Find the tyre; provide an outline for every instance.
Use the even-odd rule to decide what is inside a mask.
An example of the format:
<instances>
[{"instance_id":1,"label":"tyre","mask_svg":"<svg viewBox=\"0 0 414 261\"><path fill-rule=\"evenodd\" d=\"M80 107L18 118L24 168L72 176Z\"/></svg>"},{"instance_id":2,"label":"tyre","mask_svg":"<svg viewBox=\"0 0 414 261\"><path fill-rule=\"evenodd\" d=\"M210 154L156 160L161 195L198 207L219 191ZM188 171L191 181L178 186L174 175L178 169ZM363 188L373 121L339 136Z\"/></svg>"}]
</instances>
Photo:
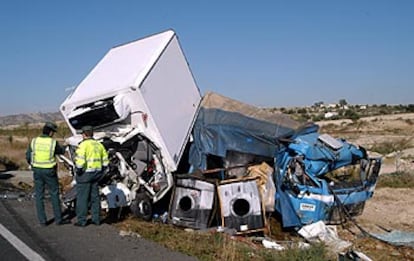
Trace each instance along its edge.
<instances>
[{"instance_id":1,"label":"tyre","mask_svg":"<svg viewBox=\"0 0 414 261\"><path fill-rule=\"evenodd\" d=\"M146 221L147 221L151 220L152 216L152 204L150 198L144 193L138 193L135 198L131 203L131 211L133 215Z\"/></svg>"}]
</instances>

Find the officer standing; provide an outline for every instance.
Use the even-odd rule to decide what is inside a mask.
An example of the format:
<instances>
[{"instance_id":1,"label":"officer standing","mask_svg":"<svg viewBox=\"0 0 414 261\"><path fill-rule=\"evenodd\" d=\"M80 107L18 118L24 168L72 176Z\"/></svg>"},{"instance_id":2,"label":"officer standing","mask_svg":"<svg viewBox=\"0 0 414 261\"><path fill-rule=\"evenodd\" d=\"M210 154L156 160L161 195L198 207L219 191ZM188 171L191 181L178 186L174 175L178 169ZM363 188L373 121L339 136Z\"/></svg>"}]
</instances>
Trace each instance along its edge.
<instances>
[{"instance_id":1,"label":"officer standing","mask_svg":"<svg viewBox=\"0 0 414 261\"><path fill-rule=\"evenodd\" d=\"M45 185L47 186L51 199L54 215L54 220L57 225L65 224L70 222L62 220L61 205L59 194L59 187L57 171L57 165L55 155L60 154L64 154L65 148L59 145L57 141L51 137L57 132L57 125L52 122L46 122L43 128L42 133L39 137L33 138L26 152L26 160L32 166L35 190L36 207L38 220L41 226L47 226L47 220L44 205L44 199Z\"/></svg>"},{"instance_id":2,"label":"officer standing","mask_svg":"<svg viewBox=\"0 0 414 261\"><path fill-rule=\"evenodd\" d=\"M100 225L100 198L99 194L98 181L103 174L104 169L108 166L108 155L106 150L102 144L94 139L93 138L93 128L90 126L84 126L81 131L83 140L79 145L76 151L75 163L76 167L76 190L77 194L76 199L76 209L77 221L74 225L83 227L87 225L88 203L90 198L92 219L92 223L96 225Z\"/></svg>"}]
</instances>

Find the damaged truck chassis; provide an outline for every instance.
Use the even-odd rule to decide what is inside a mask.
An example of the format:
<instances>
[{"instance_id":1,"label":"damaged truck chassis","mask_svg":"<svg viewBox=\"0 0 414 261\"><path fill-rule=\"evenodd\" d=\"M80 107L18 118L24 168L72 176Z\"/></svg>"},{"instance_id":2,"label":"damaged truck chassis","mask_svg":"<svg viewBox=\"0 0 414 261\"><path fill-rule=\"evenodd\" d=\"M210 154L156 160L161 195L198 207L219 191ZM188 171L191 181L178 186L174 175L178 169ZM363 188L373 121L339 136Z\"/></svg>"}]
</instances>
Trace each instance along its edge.
<instances>
[{"instance_id":1,"label":"damaged truck chassis","mask_svg":"<svg viewBox=\"0 0 414 261\"><path fill-rule=\"evenodd\" d=\"M110 164L100 183L103 200L101 207L111 209L129 207L138 216L148 220L152 217L152 205L161 200L173 186L173 178L172 173L176 171L189 139L201 98L200 94L174 31L167 31L112 48L61 105L60 110L73 135L65 140L70 144L69 157L64 159L68 164L73 166L74 152L82 138L78 131L87 124L94 127L94 138L102 142L109 154ZM74 188L63 200L69 205L73 204L76 192Z\"/></svg>"}]
</instances>

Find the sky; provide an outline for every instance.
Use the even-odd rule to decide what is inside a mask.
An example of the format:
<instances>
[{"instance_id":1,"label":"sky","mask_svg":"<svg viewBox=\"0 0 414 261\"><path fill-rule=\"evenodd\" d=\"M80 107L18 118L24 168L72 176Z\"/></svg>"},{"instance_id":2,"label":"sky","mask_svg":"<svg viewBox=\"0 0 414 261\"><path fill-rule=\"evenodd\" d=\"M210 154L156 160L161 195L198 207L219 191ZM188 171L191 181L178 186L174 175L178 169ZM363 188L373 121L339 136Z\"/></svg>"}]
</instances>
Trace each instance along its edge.
<instances>
[{"instance_id":1,"label":"sky","mask_svg":"<svg viewBox=\"0 0 414 261\"><path fill-rule=\"evenodd\" d=\"M349 104L414 104L414 1L406 0L297 0L239 1L211 0L142 1L126 0L75 0L67 1L37 0L1 0L0 5L0 116L37 112L56 112L73 87L78 85L112 47L170 29L175 31L201 93L212 91L258 107L288 107L312 105L317 102L334 103L344 98Z\"/></svg>"}]
</instances>

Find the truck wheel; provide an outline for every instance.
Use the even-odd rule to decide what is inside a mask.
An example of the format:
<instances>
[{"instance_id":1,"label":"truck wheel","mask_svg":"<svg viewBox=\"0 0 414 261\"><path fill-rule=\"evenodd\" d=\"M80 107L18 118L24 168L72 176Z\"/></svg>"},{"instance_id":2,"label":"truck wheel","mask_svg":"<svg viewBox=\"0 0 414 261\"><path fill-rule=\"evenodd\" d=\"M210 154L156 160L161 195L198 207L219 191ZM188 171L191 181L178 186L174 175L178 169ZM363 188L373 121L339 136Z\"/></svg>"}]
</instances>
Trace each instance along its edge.
<instances>
[{"instance_id":1,"label":"truck wheel","mask_svg":"<svg viewBox=\"0 0 414 261\"><path fill-rule=\"evenodd\" d=\"M152 216L152 206L150 198L144 193L138 193L135 198L131 203L131 211L135 216L144 220L147 221L151 220Z\"/></svg>"}]
</instances>

